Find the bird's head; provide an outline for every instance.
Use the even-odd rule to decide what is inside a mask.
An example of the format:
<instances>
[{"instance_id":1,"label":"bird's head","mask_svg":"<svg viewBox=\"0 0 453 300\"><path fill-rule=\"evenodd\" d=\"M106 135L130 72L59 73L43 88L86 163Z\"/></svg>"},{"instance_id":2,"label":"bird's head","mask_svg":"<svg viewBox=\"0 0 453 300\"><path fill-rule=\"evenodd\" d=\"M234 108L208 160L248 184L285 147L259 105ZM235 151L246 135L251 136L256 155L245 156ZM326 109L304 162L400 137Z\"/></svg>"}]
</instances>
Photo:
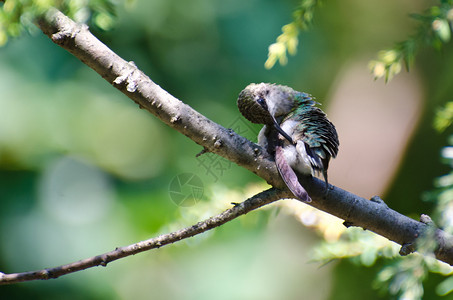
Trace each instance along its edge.
<instances>
[{"instance_id":1,"label":"bird's head","mask_svg":"<svg viewBox=\"0 0 453 300\"><path fill-rule=\"evenodd\" d=\"M254 84L253 82L240 92L237 102L238 108L243 116L253 123L272 125L289 140L291 140L287 135L282 133L279 123L282 117L286 115L295 108L294 96L296 92L289 87L266 83Z\"/></svg>"},{"instance_id":2,"label":"bird's head","mask_svg":"<svg viewBox=\"0 0 453 300\"><path fill-rule=\"evenodd\" d=\"M271 124L273 123L269 108L267 104L266 99L269 93L269 89L267 89L267 85L263 83L257 84L252 83L240 92L237 103L239 110L243 116L253 123L262 124Z\"/></svg>"}]
</instances>

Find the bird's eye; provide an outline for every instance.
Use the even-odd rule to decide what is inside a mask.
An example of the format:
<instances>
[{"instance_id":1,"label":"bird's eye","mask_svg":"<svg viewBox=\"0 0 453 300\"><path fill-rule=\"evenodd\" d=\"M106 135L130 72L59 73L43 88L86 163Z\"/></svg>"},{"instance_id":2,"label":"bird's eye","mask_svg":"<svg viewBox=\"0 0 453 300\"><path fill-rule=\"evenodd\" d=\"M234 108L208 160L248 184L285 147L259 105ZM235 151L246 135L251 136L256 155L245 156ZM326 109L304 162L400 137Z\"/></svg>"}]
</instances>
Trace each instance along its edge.
<instances>
[{"instance_id":1,"label":"bird's eye","mask_svg":"<svg viewBox=\"0 0 453 300\"><path fill-rule=\"evenodd\" d=\"M263 99L265 98L259 98L257 101L258 104L262 107L267 110L267 105L265 100Z\"/></svg>"}]
</instances>

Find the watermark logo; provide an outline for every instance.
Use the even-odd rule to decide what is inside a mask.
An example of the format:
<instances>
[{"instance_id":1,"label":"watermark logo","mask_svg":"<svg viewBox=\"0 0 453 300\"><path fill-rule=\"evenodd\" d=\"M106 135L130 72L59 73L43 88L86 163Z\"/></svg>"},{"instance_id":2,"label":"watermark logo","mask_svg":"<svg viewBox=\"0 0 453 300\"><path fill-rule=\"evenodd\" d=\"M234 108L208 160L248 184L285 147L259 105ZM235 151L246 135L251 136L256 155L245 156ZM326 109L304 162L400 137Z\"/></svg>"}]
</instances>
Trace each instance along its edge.
<instances>
[{"instance_id":1,"label":"watermark logo","mask_svg":"<svg viewBox=\"0 0 453 300\"><path fill-rule=\"evenodd\" d=\"M170 183L169 190L169 194L172 201L178 206L185 207L189 207L194 205L202 199L204 191L204 186L202 180L196 175L192 173L181 173L173 178Z\"/></svg>"},{"instance_id":2,"label":"watermark logo","mask_svg":"<svg viewBox=\"0 0 453 300\"><path fill-rule=\"evenodd\" d=\"M206 171L206 175L210 175L214 180L214 182L217 182L219 178L223 176L225 171L229 170L232 166L232 162L218 155L211 153L205 153L202 155L197 156L198 166L201 166ZM228 127L235 131L238 134L252 141L256 141L258 133L256 129L252 126L250 122L246 121L243 117L238 116Z\"/></svg>"},{"instance_id":3,"label":"watermark logo","mask_svg":"<svg viewBox=\"0 0 453 300\"><path fill-rule=\"evenodd\" d=\"M248 121L244 118L240 116L238 116L228 127L235 131L237 134L242 136L256 143L258 132L254 126Z\"/></svg>"}]
</instances>

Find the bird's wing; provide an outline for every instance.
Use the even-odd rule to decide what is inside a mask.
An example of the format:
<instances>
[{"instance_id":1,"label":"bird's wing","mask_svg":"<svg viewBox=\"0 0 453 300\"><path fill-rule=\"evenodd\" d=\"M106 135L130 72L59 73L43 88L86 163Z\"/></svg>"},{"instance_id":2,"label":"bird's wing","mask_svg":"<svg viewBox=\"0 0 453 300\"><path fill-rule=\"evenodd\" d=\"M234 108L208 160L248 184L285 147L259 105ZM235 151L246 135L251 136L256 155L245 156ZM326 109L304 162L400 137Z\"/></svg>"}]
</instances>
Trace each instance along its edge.
<instances>
[{"instance_id":1,"label":"bird's wing","mask_svg":"<svg viewBox=\"0 0 453 300\"><path fill-rule=\"evenodd\" d=\"M312 165L315 170L320 171L326 170L331 157L337 157L339 142L335 127L327 118L323 111L316 107L307 107L307 109L301 109L294 111L290 117L298 119L298 128L294 131L293 138L295 140L300 140L304 142L308 156Z\"/></svg>"}]
</instances>

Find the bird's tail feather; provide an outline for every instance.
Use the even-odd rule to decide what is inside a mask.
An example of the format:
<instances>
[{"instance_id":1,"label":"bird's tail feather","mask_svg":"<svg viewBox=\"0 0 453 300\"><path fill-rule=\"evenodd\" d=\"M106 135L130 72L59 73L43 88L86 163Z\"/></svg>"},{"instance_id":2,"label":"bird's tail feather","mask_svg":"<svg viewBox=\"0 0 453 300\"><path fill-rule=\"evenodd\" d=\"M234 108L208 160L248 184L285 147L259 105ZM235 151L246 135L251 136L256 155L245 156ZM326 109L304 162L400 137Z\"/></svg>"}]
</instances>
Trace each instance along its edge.
<instances>
[{"instance_id":1,"label":"bird's tail feather","mask_svg":"<svg viewBox=\"0 0 453 300\"><path fill-rule=\"evenodd\" d=\"M299 182L296 174L287 162L284 156L283 150L281 146L276 146L275 159L277 168L282 178L287 186L296 197L300 200L308 203L312 201L307 192Z\"/></svg>"}]
</instances>

